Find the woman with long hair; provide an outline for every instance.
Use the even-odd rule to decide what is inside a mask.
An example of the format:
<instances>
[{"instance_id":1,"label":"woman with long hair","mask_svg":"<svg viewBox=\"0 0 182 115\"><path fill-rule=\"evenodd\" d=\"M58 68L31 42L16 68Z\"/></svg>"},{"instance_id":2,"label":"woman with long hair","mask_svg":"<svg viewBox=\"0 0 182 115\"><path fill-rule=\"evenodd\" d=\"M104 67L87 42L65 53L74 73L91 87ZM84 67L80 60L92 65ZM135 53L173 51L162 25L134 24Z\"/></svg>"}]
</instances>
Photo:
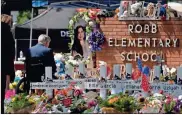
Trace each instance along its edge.
<instances>
[{"instance_id":1,"label":"woman with long hair","mask_svg":"<svg viewBox=\"0 0 182 115\"><path fill-rule=\"evenodd\" d=\"M83 57L86 58L91 54L91 51L90 51L88 42L86 40L86 35L85 30L83 26L80 25L76 27L74 35L74 43L72 49L72 55L75 56L79 54Z\"/></svg>"}]
</instances>

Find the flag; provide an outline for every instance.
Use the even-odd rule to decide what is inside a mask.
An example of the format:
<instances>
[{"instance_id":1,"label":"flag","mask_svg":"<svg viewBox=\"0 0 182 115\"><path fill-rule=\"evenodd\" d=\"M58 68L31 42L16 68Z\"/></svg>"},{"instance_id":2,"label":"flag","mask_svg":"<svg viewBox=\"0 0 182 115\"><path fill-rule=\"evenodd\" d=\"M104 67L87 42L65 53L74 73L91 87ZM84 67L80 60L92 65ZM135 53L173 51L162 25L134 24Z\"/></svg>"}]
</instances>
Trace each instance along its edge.
<instances>
[{"instance_id":1,"label":"flag","mask_svg":"<svg viewBox=\"0 0 182 115\"><path fill-rule=\"evenodd\" d=\"M142 73L142 62L140 58L138 58L137 62L138 68Z\"/></svg>"},{"instance_id":2,"label":"flag","mask_svg":"<svg viewBox=\"0 0 182 115\"><path fill-rule=\"evenodd\" d=\"M142 81L141 86L143 90L143 91L148 92L149 90L149 83L146 75L144 74L142 74Z\"/></svg>"},{"instance_id":3,"label":"flag","mask_svg":"<svg viewBox=\"0 0 182 115\"><path fill-rule=\"evenodd\" d=\"M140 58L138 58L137 62L138 68L141 73L142 77L142 79L141 83L142 81L141 86L144 92L148 92L150 87L149 88L149 84L147 76L149 76L149 67L145 66L147 67L142 68L142 62Z\"/></svg>"},{"instance_id":4,"label":"flag","mask_svg":"<svg viewBox=\"0 0 182 115\"><path fill-rule=\"evenodd\" d=\"M133 80L138 80L136 79L140 78L141 74L141 71L139 69L135 69L133 73L132 72L132 76L131 76Z\"/></svg>"},{"instance_id":5,"label":"flag","mask_svg":"<svg viewBox=\"0 0 182 115\"><path fill-rule=\"evenodd\" d=\"M143 66L143 72L142 73L148 77L150 72L150 71L149 67L145 66L144 68Z\"/></svg>"}]
</instances>

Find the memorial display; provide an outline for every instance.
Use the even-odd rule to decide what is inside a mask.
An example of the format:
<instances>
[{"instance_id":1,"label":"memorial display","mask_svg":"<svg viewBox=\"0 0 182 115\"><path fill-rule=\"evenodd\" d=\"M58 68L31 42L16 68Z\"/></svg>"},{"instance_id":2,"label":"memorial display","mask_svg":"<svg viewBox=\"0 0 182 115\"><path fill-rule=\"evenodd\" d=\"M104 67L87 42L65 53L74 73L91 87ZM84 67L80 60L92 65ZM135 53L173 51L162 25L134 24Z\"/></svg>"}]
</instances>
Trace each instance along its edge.
<instances>
[{"instance_id":1,"label":"memorial display","mask_svg":"<svg viewBox=\"0 0 182 115\"><path fill-rule=\"evenodd\" d=\"M27 84L26 81L26 72L23 70L16 70L15 74L15 78L13 82L9 84L9 90L6 91L4 103L5 113L12 114L87 114L182 114L182 41L182 21L178 16L178 12L174 10L172 11L170 6L166 2L162 1L153 2L149 1L125 1L121 0L119 8L111 10L98 8L79 8L75 9L75 14L69 18L68 29L67 35L70 41L69 46L70 53L57 52L53 49L54 59L56 66L56 71L54 74L51 66L45 66L45 72L43 76L41 76L41 82L30 82L30 86L29 93L26 93ZM79 24L81 19L86 24Z\"/></svg>"}]
</instances>

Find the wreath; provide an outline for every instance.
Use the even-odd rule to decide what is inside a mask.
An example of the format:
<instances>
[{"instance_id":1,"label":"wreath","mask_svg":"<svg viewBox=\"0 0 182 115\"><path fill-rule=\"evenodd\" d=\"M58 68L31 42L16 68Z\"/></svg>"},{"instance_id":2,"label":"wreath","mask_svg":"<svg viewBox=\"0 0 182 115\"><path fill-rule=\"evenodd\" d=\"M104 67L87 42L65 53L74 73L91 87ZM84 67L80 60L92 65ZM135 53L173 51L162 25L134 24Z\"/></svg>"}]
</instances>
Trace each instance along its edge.
<instances>
[{"instance_id":1,"label":"wreath","mask_svg":"<svg viewBox=\"0 0 182 115\"><path fill-rule=\"evenodd\" d=\"M84 21L87 22L86 27L86 40L88 40L89 35L92 30L92 28L94 24L94 20L89 17L89 12L85 11L81 12L77 12L76 15L75 14L69 22L68 28L69 30L69 36L71 40L71 43L69 43L69 48L71 49L74 42L74 29L75 25L79 20L80 19L86 20Z\"/></svg>"}]
</instances>

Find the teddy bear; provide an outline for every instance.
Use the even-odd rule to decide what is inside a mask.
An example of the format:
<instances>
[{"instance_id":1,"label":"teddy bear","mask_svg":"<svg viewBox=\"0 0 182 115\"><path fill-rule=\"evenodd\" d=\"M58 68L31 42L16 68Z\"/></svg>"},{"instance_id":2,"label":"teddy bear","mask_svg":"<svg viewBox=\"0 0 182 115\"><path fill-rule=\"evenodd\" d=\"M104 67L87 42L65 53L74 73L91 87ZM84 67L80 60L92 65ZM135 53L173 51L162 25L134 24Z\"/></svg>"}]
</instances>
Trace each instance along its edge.
<instances>
[{"instance_id":1,"label":"teddy bear","mask_svg":"<svg viewBox=\"0 0 182 115\"><path fill-rule=\"evenodd\" d=\"M142 12L142 7L143 3L141 2L137 2L131 5L131 14L135 16L138 16L139 18L140 14L141 10Z\"/></svg>"},{"instance_id":2,"label":"teddy bear","mask_svg":"<svg viewBox=\"0 0 182 115\"><path fill-rule=\"evenodd\" d=\"M55 63L56 61L57 70L57 74L60 75L65 73L65 66L64 62L65 64L64 56L62 54L58 53L54 55Z\"/></svg>"},{"instance_id":3,"label":"teddy bear","mask_svg":"<svg viewBox=\"0 0 182 115\"><path fill-rule=\"evenodd\" d=\"M128 13L129 1L121 1L120 7L115 10L116 15L114 16L118 18L119 17L128 17Z\"/></svg>"},{"instance_id":4,"label":"teddy bear","mask_svg":"<svg viewBox=\"0 0 182 115\"><path fill-rule=\"evenodd\" d=\"M151 2L147 5L147 9L148 13L147 16L149 17L153 17L154 16L155 6L154 8L154 3L151 3Z\"/></svg>"}]
</instances>

